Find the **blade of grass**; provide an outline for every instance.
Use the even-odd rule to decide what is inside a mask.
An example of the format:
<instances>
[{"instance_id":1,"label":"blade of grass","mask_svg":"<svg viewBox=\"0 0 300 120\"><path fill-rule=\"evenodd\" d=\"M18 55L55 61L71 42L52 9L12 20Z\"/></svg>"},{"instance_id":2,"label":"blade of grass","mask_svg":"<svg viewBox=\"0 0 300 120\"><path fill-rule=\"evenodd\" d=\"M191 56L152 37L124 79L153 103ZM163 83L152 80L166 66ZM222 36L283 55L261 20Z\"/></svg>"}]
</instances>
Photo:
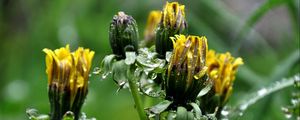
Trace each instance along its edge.
<instances>
[{"instance_id":1,"label":"blade of grass","mask_svg":"<svg viewBox=\"0 0 300 120\"><path fill-rule=\"evenodd\" d=\"M247 20L245 24L243 25L242 29L238 35L239 37L237 38L243 38L245 34L249 32L250 28L254 26L268 11L277 6L285 2L286 0L268 0L263 4L259 7L259 8L255 10L252 14ZM288 1L290 0L287 0Z\"/></svg>"},{"instance_id":2,"label":"blade of grass","mask_svg":"<svg viewBox=\"0 0 300 120\"><path fill-rule=\"evenodd\" d=\"M297 64L300 59L300 53L298 48L297 50L291 53L288 58L287 58L277 65L269 78L269 80L264 81L265 83L260 85L260 87L267 86L268 86L270 82L272 82L276 81L280 78L282 78L287 75L292 67L296 64ZM267 111L270 107L269 107L271 104L274 96L273 94L268 97L267 98L264 102L262 109L260 109L258 113L260 113L255 117L258 119L264 119L266 117L265 114L268 114L263 112L263 111ZM299 73L298 76L299 78Z\"/></svg>"},{"instance_id":3,"label":"blade of grass","mask_svg":"<svg viewBox=\"0 0 300 120\"><path fill-rule=\"evenodd\" d=\"M298 1L288 0L286 3L287 6L291 17L291 21L294 31L296 43L297 44L299 45L299 43L300 35L299 37L300 31L300 22L299 22L300 20L299 13L300 15L299 10L300 9L299 6L300 2ZM294 3L297 2L299 3Z\"/></svg>"},{"instance_id":4,"label":"blade of grass","mask_svg":"<svg viewBox=\"0 0 300 120\"><path fill-rule=\"evenodd\" d=\"M229 115L230 118L236 118L242 115L248 107L254 104L258 101L267 96L275 92L291 86L294 85L294 81L300 77L300 73L297 74L290 78L286 79L285 78L279 81L277 81L271 84L266 87L264 87L258 90L256 90L250 94L246 96L248 97L244 97L242 98L246 98L241 102L233 109L232 110ZM261 113L264 114L264 112ZM260 117L262 116L257 116Z\"/></svg>"},{"instance_id":5,"label":"blade of grass","mask_svg":"<svg viewBox=\"0 0 300 120\"><path fill-rule=\"evenodd\" d=\"M256 84L259 86L253 87L256 89L260 88L264 88L264 86L269 86L269 82L271 81L275 83L277 83L273 81L276 81L280 78L282 78L287 75L289 71L293 66L299 62L300 58L300 54L299 49L297 49L288 56L290 57L288 57L279 64L276 67L270 76L264 80L260 80L264 82L259 82L262 84ZM283 84L288 84L286 83L282 83L283 85L279 85L272 90L267 93L269 94L267 94L263 96L258 96L257 98L253 97L255 93L256 94L261 94L262 92L266 92L268 91L264 91L260 91L261 93L258 92L253 92L252 96L248 97L250 96L242 97L243 98L247 98L238 103L240 104L236 105L240 107L235 108L235 110L239 110L241 106L242 107L242 111L245 111L248 107L249 106L254 104L259 100L272 93L280 89L286 85ZM255 117L262 119L264 112L262 111L266 111L269 107L268 107L272 102L271 103L273 95L270 95L264 102L264 107L261 107L264 109L258 109L260 110L256 112L259 114ZM245 102L245 105L248 101L248 105L246 106L242 106ZM248 98L252 98L254 100L252 100ZM298 75L299 78L299 74L296 75L296 76ZM261 89L259 90L263 90L265 89ZM235 115L235 116L239 114L239 113Z\"/></svg>"},{"instance_id":6,"label":"blade of grass","mask_svg":"<svg viewBox=\"0 0 300 120\"><path fill-rule=\"evenodd\" d=\"M296 64L300 61L300 49L298 49L296 50L289 55L289 57L288 57L276 66L276 67L272 73L272 75L270 77L271 80L274 81L278 80L278 78L281 78L287 75L290 69Z\"/></svg>"},{"instance_id":7,"label":"blade of grass","mask_svg":"<svg viewBox=\"0 0 300 120\"><path fill-rule=\"evenodd\" d=\"M241 31L237 34L237 38L236 41L240 44L236 44L236 47L234 47L235 51L239 50L241 46L242 40L245 39L246 35L251 31L253 26L270 10L273 8L278 6L282 4L292 0L267 0L266 2L262 4L259 8L254 11L250 17L246 20L245 24L241 27ZM264 41L267 46L268 44Z\"/></svg>"}]
</instances>

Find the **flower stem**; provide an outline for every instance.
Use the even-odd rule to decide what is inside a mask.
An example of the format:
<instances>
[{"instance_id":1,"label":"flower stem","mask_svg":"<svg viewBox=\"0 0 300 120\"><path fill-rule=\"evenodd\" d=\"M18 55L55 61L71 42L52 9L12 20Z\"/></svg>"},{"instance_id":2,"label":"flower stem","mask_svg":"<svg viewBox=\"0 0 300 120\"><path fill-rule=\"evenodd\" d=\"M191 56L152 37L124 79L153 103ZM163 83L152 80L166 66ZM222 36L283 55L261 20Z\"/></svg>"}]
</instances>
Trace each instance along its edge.
<instances>
[{"instance_id":1,"label":"flower stem","mask_svg":"<svg viewBox=\"0 0 300 120\"><path fill-rule=\"evenodd\" d=\"M146 120L146 117L142 103L141 98L138 92L138 88L136 84L136 76L135 78L132 74L131 76L131 73L128 73L128 78L132 78L130 79L128 79L129 87L134 100L135 104L140 120Z\"/></svg>"}]
</instances>

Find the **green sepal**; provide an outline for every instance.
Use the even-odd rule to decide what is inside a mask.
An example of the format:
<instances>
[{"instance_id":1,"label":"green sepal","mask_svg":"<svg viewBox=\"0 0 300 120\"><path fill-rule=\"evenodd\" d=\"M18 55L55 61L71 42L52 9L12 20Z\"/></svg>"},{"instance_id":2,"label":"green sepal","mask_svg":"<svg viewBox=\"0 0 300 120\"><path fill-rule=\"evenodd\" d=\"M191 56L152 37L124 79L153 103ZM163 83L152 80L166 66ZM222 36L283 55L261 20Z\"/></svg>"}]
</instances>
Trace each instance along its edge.
<instances>
[{"instance_id":1,"label":"green sepal","mask_svg":"<svg viewBox=\"0 0 300 120\"><path fill-rule=\"evenodd\" d=\"M188 117L188 113L186 109L186 108L179 106L178 108L177 106L176 120L186 120Z\"/></svg>"},{"instance_id":2,"label":"green sepal","mask_svg":"<svg viewBox=\"0 0 300 120\"><path fill-rule=\"evenodd\" d=\"M159 114L165 111L172 103L171 101L165 100L156 105L148 109L148 110L150 113L151 114Z\"/></svg>"}]
</instances>

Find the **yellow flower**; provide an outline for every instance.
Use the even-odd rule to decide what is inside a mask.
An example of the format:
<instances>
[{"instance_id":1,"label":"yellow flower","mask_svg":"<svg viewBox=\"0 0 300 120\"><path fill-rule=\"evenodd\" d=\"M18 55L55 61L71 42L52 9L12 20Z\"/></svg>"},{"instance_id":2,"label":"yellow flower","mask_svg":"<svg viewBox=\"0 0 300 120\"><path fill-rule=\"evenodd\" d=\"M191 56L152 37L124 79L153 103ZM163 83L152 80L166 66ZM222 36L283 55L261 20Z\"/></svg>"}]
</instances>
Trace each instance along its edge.
<instances>
[{"instance_id":1,"label":"yellow flower","mask_svg":"<svg viewBox=\"0 0 300 120\"><path fill-rule=\"evenodd\" d=\"M214 87L215 93L221 96L221 103L224 104L228 99L231 95L232 91L232 86L235 79L235 75L239 66L243 64L243 60L240 58L233 58L229 52L222 54L216 54L215 51L211 50L208 53L206 62L208 67L208 74L211 80L212 79L214 82Z\"/></svg>"},{"instance_id":2,"label":"yellow flower","mask_svg":"<svg viewBox=\"0 0 300 120\"><path fill-rule=\"evenodd\" d=\"M145 30L144 32L145 40L153 40L155 37L155 31L158 26L159 22L160 24L162 14L161 11L151 11L148 17L148 18Z\"/></svg>"},{"instance_id":3,"label":"yellow flower","mask_svg":"<svg viewBox=\"0 0 300 120\"><path fill-rule=\"evenodd\" d=\"M165 87L166 89L167 99L173 100L180 103L194 102L200 90L204 87L203 83L207 81L206 71L207 67L205 65L206 56L207 48L207 40L205 37L193 36L175 35L176 36L171 38L173 42L174 46L173 54L170 60L170 63L167 70L166 86Z\"/></svg>"},{"instance_id":4,"label":"yellow flower","mask_svg":"<svg viewBox=\"0 0 300 120\"><path fill-rule=\"evenodd\" d=\"M156 38L155 42L156 52L158 53L158 57L161 58L165 58L167 52L173 50L173 45L171 41L170 37L173 37L178 34L183 34L186 32L187 28L187 24L185 18L184 5L181 5L177 2L170 2L172 3L166 2L166 4L162 12L162 16L161 21L158 28L156 30Z\"/></svg>"},{"instance_id":5,"label":"yellow flower","mask_svg":"<svg viewBox=\"0 0 300 120\"><path fill-rule=\"evenodd\" d=\"M70 52L69 45L53 51L46 48L42 50L46 53L46 68L47 66L46 72L48 76L48 86L49 98L51 106L51 117L54 119L60 119L66 111L70 111L74 112L75 116L79 111L86 96L88 91L87 87L88 85L89 73L93 56L94 56L94 52L84 48L80 47L73 53Z\"/></svg>"},{"instance_id":6,"label":"yellow flower","mask_svg":"<svg viewBox=\"0 0 300 120\"><path fill-rule=\"evenodd\" d=\"M184 10L185 6L183 5L181 5L177 2L170 2L172 3L167 2L164 8L163 13L163 19L162 17L163 24L165 27L174 28L178 28L185 27L185 14Z\"/></svg>"}]
</instances>

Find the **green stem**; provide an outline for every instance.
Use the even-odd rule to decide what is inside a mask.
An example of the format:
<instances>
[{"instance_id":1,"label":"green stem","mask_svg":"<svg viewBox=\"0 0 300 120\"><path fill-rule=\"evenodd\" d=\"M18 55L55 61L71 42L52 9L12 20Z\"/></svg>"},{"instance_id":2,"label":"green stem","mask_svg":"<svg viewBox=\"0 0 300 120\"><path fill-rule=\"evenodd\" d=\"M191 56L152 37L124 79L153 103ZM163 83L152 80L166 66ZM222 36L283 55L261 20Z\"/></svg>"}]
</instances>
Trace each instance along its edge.
<instances>
[{"instance_id":1,"label":"green stem","mask_svg":"<svg viewBox=\"0 0 300 120\"><path fill-rule=\"evenodd\" d=\"M153 98L146 96L144 98L144 105L146 108L150 107L153 103Z\"/></svg>"},{"instance_id":2,"label":"green stem","mask_svg":"<svg viewBox=\"0 0 300 120\"><path fill-rule=\"evenodd\" d=\"M139 116L141 120L146 120L146 115L145 115L142 103L141 98L139 95L138 88L135 81L137 79L132 75L130 74L132 73L128 73L129 76L127 77L131 78L133 78L128 80L129 84L129 87L131 91L131 93L133 97L137 111Z\"/></svg>"}]
</instances>

